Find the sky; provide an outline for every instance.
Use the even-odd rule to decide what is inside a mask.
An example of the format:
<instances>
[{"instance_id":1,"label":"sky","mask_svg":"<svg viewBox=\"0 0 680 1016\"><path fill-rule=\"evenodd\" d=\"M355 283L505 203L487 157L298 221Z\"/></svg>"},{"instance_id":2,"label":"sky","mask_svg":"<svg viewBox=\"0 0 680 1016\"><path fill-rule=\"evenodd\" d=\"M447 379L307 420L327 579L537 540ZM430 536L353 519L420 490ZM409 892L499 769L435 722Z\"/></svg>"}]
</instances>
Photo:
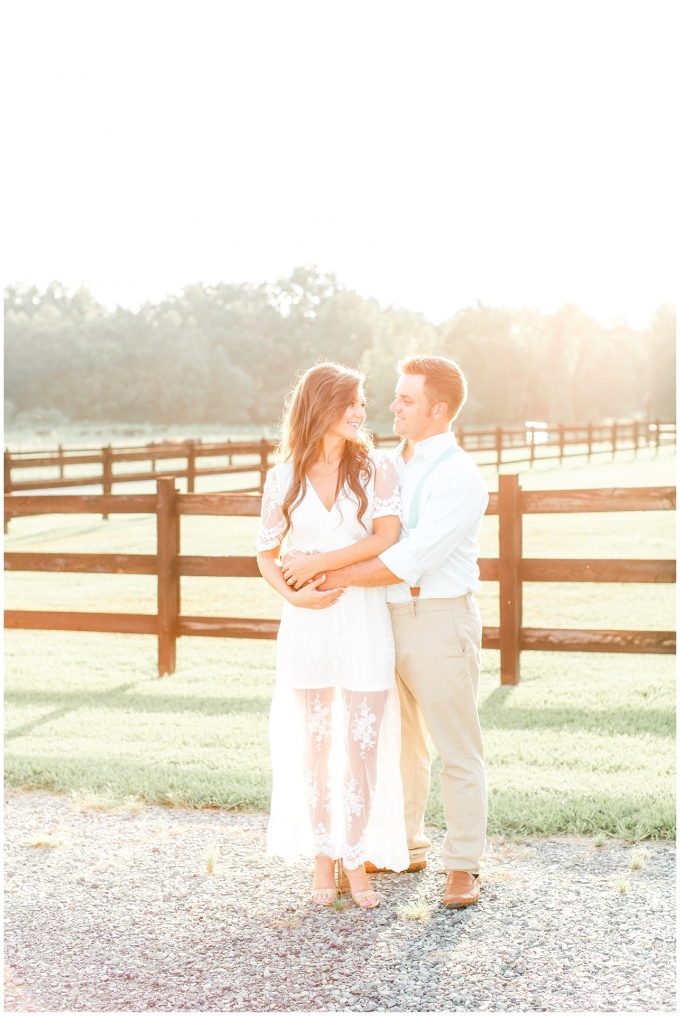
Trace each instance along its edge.
<instances>
[{"instance_id":1,"label":"sky","mask_svg":"<svg viewBox=\"0 0 680 1016\"><path fill-rule=\"evenodd\" d=\"M422 312L437 323L478 300L490 305L535 305L548 312L571 301L606 323L622 317L641 328L658 305L675 301L678 277L678 5L664 0L538 0L418 0L312 0L114 0L6 0L4 5L5 185L3 272L5 282L86 284L101 302L134 307L195 282L274 281L300 264L314 263L363 295Z\"/></svg>"}]
</instances>

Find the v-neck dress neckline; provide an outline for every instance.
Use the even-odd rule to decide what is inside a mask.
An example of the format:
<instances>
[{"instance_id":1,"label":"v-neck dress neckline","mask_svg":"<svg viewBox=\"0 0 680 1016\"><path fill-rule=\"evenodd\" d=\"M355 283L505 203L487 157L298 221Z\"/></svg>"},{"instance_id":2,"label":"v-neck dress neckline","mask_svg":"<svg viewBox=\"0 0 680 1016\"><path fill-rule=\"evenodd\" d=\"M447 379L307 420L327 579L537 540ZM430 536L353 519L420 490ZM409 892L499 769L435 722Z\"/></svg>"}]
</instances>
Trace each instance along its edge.
<instances>
[{"instance_id":1,"label":"v-neck dress neckline","mask_svg":"<svg viewBox=\"0 0 680 1016\"><path fill-rule=\"evenodd\" d=\"M344 488L343 486L337 496L330 509L327 509L321 497L317 491L309 477L306 477L306 482L312 490L318 501L325 511L330 515L337 506L339 500L343 492Z\"/></svg>"}]
</instances>

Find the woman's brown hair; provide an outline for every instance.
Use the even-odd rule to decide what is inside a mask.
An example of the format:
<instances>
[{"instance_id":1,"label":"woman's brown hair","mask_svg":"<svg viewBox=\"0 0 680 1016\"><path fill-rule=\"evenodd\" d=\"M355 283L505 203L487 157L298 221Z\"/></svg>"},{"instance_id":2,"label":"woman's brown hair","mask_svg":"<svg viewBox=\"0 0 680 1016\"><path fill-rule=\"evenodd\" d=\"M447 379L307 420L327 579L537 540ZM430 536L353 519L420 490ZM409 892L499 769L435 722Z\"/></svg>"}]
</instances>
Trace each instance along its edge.
<instances>
[{"instance_id":1,"label":"woman's brown hair","mask_svg":"<svg viewBox=\"0 0 680 1016\"><path fill-rule=\"evenodd\" d=\"M282 421L282 438L277 451L280 461L291 461L293 465L293 478L281 508L286 521L285 535L290 529L292 512L302 501L306 492L308 471L318 456L323 435L338 420L357 397L365 379L362 373L332 362L322 362L308 369L298 380L294 388L287 398ZM361 426L356 442L346 441L339 468L336 490L336 498L346 483L357 500L360 521L368 506L368 501L364 487L371 474L372 465L369 453L371 447L370 436Z\"/></svg>"}]
</instances>

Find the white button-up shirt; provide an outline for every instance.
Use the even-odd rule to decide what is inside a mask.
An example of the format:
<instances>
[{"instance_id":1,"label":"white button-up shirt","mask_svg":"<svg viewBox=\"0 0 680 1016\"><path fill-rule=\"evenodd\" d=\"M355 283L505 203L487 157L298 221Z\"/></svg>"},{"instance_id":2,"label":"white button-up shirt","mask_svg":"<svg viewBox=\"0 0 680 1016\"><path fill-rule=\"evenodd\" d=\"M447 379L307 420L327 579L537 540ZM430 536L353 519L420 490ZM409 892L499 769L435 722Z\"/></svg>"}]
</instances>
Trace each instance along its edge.
<instances>
[{"instance_id":1,"label":"white button-up shirt","mask_svg":"<svg viewBox=\"0 0 680 1016\"><path fill-rule=\"evenodd\" d=\"M388 569L404 581L387 587L387 602L405 602L411 599L410 587L420 587L420 598L456 597L481 590L477 560L480 550L477 539L488 502L488 493L481 473L471 456L458 446L454 434L447 432L416 443L413 457L405 464L401 453L395 457L402 502L402 527L400 541L379 556ZM455 453L436 466L426 480L420 494L420 509L417 527L409 533L408 522L412 499L420 480L447 447L456 447Z\"/></svg>"}]
</instances>

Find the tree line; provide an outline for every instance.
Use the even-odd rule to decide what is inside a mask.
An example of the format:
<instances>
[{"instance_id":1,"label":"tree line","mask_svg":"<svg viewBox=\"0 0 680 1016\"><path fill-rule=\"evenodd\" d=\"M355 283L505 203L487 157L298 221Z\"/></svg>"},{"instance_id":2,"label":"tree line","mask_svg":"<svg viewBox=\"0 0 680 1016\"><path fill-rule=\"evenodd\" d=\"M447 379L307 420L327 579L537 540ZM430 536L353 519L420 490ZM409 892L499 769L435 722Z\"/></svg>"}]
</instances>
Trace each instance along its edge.
<instances>
[{"instance_id":1,"label":"tree line","mask_svg":"<svg viewBox=\"0 0 680 1016\"><path fill-rule=\"evenodd\" d=\"M38 408L66 420L143 423L276 423L295 374L324 357L363 369L368 375L369 417L376 424L388 421L398 359L411 353L436 353L456 359L468 378L470 395L459 422L514 425L528 419L572 423L644 414L667 419L675 416L675 309L667 304L658 309L645 330L634 330L624 322L605 327L576 306L567 305L550 315L533 308L468 307L437 327L423 315L398 307L381 308L375 299L364 298L313 266L302 266L274 284L194 284L158 303L147 303L138 310L102 307L85 287L71 293L56 282L40 292L35 286L13 285L5 290L5 348L6 420L19 422Z\"/></svg>"}]
</instances>

